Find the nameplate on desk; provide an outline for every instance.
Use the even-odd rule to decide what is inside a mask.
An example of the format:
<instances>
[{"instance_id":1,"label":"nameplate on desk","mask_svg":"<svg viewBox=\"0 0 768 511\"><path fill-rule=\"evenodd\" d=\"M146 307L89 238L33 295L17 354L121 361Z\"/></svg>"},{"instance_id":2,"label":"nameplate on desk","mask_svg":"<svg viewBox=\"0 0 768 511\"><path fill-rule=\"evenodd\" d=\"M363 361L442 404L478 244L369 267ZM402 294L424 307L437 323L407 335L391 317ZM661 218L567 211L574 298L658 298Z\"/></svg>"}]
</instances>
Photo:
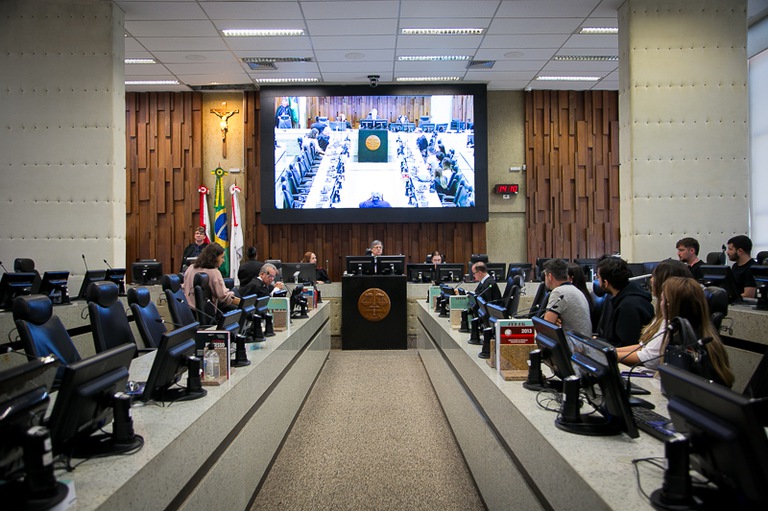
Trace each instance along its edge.
<instances>
[{"instance_id":1,"label":"nameplate on desk","mask_svg":"<svg viewBox=\"0 0 768 511\"><path fill-rule=\"evenodd\" d=\"M430 286L428 294L429 299L429 303L432 309L435 310L437 305L436 302L441 293L441 290L439 286Z\"/></svg>"},{"instance_id":2,"label":"nameplate on desk","mask_svg":"<svg viewBox=\"0 0 768 511\"><path fill-rule=\"evenodd\" d=\"M449 297L450 322L452 329L459 329L461 325L461 319L462 311L466 310L468 306L468 295L456 295Z\"/></svg>"},{"instance_id":3,"label":"nameplate on desk","mask_svg":"<svg viewBox=\"0 0 768 511\"><path fill-rule=\"evenodd\" d=\"M312 286L305 286L302 291L302 295L307 299L307 305L308 309L314 309L316 300L315 297L315 288Z\"/></svg>"},{"instance_id":4,"label":"nameplate on desk","mask_svg":"<svg viewBox=\"0 0 768 511\"><path fill-rule=\"evenodd\" d=\"M268 308L273 317L273 328L277 331L283 331L287 330L289 323L289 299L284 297L271 297L268 304Z\"/></svg>"},{"instance_id":5,"label":"nameplate on desk","mask_svg":"<svg viewBox=\"0 0 768 511\"><path fill-rule=\"evenodd\" d=\"M534 327L531 319L498 319L496 323L495 341L492 345L491 359L498 373L505 381L519 381L527 379L529 352L536 348Z\"/></svg>"}]
</instances>

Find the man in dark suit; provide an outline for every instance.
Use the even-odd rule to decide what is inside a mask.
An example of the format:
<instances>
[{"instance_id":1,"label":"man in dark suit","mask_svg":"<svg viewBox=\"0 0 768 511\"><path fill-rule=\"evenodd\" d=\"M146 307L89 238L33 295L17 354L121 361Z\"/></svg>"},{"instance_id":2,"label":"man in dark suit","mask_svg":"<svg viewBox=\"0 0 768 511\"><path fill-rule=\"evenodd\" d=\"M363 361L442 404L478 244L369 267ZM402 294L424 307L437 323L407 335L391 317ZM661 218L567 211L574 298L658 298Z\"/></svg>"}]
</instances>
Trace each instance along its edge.
<instances>
[{"instance_id":1,"label":"man in dark suit","mask_svg":"<svg viewBox=\"0 0 768 511\"><path fill-rule=\"evenodd\" d=\"M255 294L259 297L273 295L275 291L285 289L283 282L273 282L278 272L277 268L272 263L264 263L261 268L258 277L253 279L244 287L240 287L240 296L247 296Z\"/></svg>"},{"instance_id":2,"label":"man in dark suit","mask_svg":"<svg viewBox=\"0 0 768 511\"><path fill-rule=\"evenodd\" d=\"M471 270L475 281L480 282L474 292L476 296L481 296L486 302L490 302L501 299L502 297L498 284L488 272L487 268L484 262L477 262L472 265Z\"/></svg>"},{"instance_id":3,"label":"man in dark suit","mask_svg":"<svg viewBox=\"0 0 768 511\"><path fill-rule=\"evenodd\" d=\"M248 248L246 253L247 261L241 264L238 271L239 286L243 288L248 285L251 281L259 275L263 262L257 260L258 254L257 249L254 245Z\"/></svg>"}]
</instances>

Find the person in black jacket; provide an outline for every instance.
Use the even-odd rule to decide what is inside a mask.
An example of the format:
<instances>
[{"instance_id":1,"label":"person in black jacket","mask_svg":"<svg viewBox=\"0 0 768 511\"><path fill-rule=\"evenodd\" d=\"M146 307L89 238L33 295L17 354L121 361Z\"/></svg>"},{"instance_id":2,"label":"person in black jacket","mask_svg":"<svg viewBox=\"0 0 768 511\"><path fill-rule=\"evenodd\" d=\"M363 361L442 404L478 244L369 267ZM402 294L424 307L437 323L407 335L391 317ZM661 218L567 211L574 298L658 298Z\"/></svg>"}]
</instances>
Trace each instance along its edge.
<instances>
[{"instance_id":1,"label":"person in black jacket","mask_svg":"<svg viewBox=\"0 0 768 511\"><path fill-rule=\"evenodd\" d=\"M488 274L487 268L484 262L477 262L472 265L471 270L474 277L474 280L480 282L474 292L475 296L482 297L486 302L490 302L501 299L502 297L500 290L496 282L490 274Z\"/></svg>"},{"instance_id":2,"label":"person in black jacket","mask_svg":"<svg viewBox=\"0 0 768 511\"><path fill-rule=\"evenodd\" d=\"M277 274L277 269L272 263L264 263L261 268L258 277L253 279L245 286L240 288L240 296L247 296L255 294L259 297L271 295L277 290L285 289L283 282L273 282Z\"/></svg>"},{"instance_id":3,"label":"person in black jacket","mask_svg":"<svg viewBox=\"0 0 768 511\"><path fill-rule=\"evenodd\" d=\"M188 265L187 260L193 257L198 257L206 246L209 246L206 242L206 232L204 226L200 226L195 229L194 236L194 242L188 245L183 251L182 260L181 273L185 270Z\"/></svg>"},{"instance_id":4,"label":"person in black jacket","mask_svg":"<svg viewBox=\"0 0 768 511\"><path fill-rule=\"evenodd\" d=\"M239 286L243 288L255 278L259 275L263 262L257 260L258 254L256 246L252 246L247 249L246 253L247 261L241 264L238 271Z\"/></svg>"},{"instance_id":5,"label":"person in black jacket","mask_svg":"<svg viewBox=\"0 0 768 511\"><path fill-rule=\"evenodd\" d=\"M642 288L639 283L629 280L632 274L627 262L618 257L606 257L599 262L597 270L599 286L606 292L611 295L610 306L605 308L600 319L597 331L599 336L616 347L638 344L643 327L654 318L654 310L650 292Z\"/></svg>"}]
</instances>

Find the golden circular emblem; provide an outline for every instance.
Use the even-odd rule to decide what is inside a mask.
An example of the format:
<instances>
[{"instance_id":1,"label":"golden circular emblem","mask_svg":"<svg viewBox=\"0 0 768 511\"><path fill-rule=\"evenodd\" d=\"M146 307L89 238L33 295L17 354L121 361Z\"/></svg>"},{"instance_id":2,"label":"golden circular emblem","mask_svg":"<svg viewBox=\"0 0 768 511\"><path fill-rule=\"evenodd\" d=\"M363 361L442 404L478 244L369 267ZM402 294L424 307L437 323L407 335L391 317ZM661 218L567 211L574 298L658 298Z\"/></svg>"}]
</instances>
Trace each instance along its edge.
<instances>
[{"instance_id":1,"label":"golden circular emblem","mask_svg":"<svg viewBox=\"0 0 768 511\"><path fill-rule=\"evenodd\" d=\"M385 291L379 288L370 288L361 294L358 300L358 310L362 317L371 322L377 322L386 318L390 312L391 306L391 302L389 297Z\"/></svg>"},{"instance_id":2,"label":"golden circular emblem","mask_svg":"<svg viewBox=\"0 0 768 511\"><path fill-rule=\"evenodd\" d=\"M365 141L365 147L371 151L376 151L381 145L381 141L378 136L374 135L369 135Z\"/></svg>"}]
</instances>

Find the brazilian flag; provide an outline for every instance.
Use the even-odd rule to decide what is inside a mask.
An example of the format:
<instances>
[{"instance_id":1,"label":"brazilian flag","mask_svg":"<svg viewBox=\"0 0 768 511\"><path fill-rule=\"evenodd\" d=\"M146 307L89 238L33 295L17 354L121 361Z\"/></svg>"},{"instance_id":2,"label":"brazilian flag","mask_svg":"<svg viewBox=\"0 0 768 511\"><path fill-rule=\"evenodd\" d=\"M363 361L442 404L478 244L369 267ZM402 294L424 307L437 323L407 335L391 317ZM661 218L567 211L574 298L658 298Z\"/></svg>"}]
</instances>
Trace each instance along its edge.
<instances>
[{"instance_id":1,"label":"brazilian flag","mask_svg":"<svg viewBox=\"0 0 768 511\"><path fill-rule=\"evenodd\" d=\"M212 172L216 177L214 193L215 197L214 208L214 242L223 247L225 256L223 264L218 268L225 278L229 276L229 252L228 247L229 245L227 228L228 224L226 210L225 192L223 181L223 175L229 174L220 167L218 167Z\"/></svg>"}]
</instances>

